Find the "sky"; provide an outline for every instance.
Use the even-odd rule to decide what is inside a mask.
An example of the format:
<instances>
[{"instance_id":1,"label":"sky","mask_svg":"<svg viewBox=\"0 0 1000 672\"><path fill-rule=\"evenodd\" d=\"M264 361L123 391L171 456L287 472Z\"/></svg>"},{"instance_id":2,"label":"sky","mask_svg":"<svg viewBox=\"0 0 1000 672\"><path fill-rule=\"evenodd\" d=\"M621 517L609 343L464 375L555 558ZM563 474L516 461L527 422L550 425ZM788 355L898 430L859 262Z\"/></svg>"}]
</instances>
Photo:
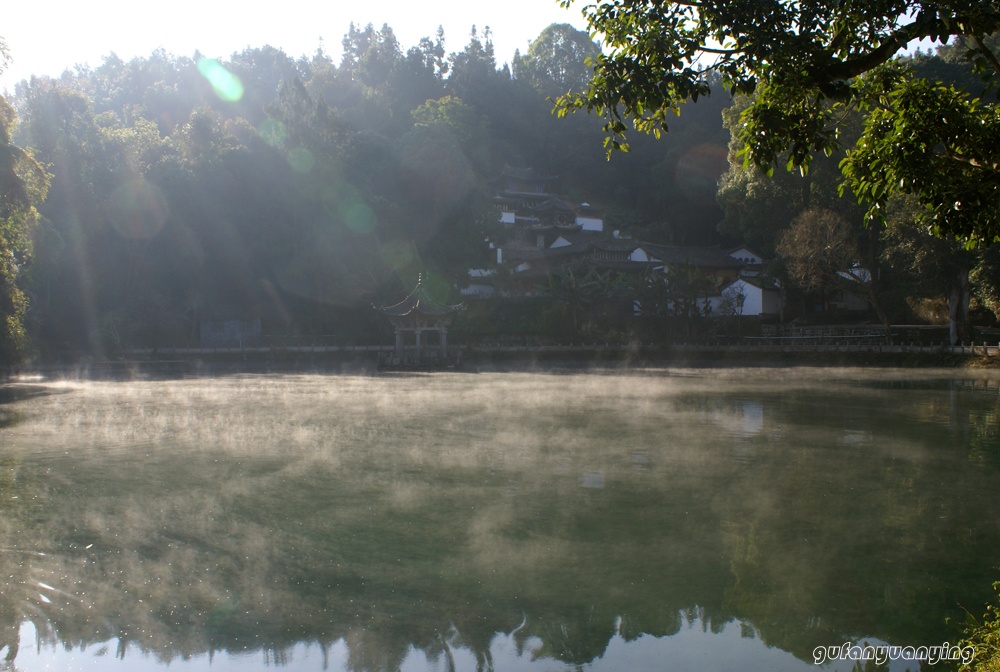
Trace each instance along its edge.
<instances>
[{"instance_id":1,"label":"sky","mask_svg":"<svg viewBox=\"0 0 1000 672\"><path fill-rule=\"evenodd\" d=\"M80 63L96 67L112 52L124 60L147 56L158 47L175 56L192 56L197 49L202 55L224 59L247 48L269 45L283 49L291 58L314 54L322 39L325 51L338 61L341 51L341 40L352 21L358 26L390 24L404 51L426 36L433 37L439 25L444 26L446 51L461 51L467 43L472 25L481 33L489 25L498 63L510 62L516 48L523 53L544 28L553 23L569 23L582 30L587 28L580 9L587 3L580 0L569 10L561 8L557 0L505 0L499 3L476 0L310 0L88 0L9 0L0 12L0 36L5 40L12 59L0 77L0 90L11 91L16 83L33 75L56 76Z\"/></svg>"}]
</instances>

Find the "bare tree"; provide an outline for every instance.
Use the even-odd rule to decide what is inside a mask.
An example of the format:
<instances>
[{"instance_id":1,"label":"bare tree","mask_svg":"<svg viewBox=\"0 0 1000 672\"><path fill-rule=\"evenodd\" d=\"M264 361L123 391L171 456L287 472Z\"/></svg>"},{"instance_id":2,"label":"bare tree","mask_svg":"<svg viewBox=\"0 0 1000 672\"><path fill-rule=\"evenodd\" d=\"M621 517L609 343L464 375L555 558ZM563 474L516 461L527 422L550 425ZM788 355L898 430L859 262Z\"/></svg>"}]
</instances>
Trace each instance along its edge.
<instances>
[{"instance_id":1,"label":"bare tree","mask_svg":"<svg viewBox=\"0 0 1000 672\"><path fill-rule=\"evenodd\" d=\"M863 262L864 257L859 243L857 230L840 214L826 209L812 209L801 212L792 222L789 228L780 235L776 249L785 262L790 277L806 291L832 290L850 293L863 298L873 307L889 338L889 320L878 299L876 277L877 269L867 267Z\"/></svg>"}]
</instances>

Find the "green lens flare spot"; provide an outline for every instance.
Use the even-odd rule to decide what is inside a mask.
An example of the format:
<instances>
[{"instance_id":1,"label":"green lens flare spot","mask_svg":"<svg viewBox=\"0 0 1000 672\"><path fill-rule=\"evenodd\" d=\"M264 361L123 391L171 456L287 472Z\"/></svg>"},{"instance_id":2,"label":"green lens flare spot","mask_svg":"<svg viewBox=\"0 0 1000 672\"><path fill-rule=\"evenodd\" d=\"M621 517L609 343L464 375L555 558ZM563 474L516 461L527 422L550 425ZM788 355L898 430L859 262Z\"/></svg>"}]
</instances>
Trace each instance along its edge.
<instances>
[{"instance_id":1,"label":"green lens flare spot","mask_svg":"<svg viewBox=\"0 0 1000 672\"><path fill-rule=\"evenodd\" d=\"M262 122L258 128L258 132L260 136L265 142L274 147L278 147L283 146L287 135L285 125L276 119L267 119Z\"/></svg>"},{"instance_id":2,"label":"green lens flare spot","mask_svg":"<svg viewBox=\"0 0 1000 672\"><path fill-rule=\"evenodd\" d=\"M239 78L219 63L217 60L203 57L198 61L197 66L199 72L210 84L218 97L222 100L232 102L238 101L242 98L244 91L243 85Z\"/></svg>"},{"instance_id":3,"label":"green lens flare spot","mask_svg":"<svg viewBox=\"0 0 1000 672\"><path fill-rule=\"evenodd\" d=\"M315 164L315 158L312 152L303 147L297 147L290 150L287 157L288 162L295 171L301 173L307 173L311 171Z\"/></svg>"},{"instance_id":4,"label":"green lens flare spot","mask_svg":"<svg viewBox=\"0 0 1000 672\"><path fill-rule=\"evenodd\" d=\"M390 268L399 273L417 266L418 256L411 243L400 240L391 240L382 247L381 252L381 256L384 263Z\"/></svg>"},{"instance_id":5,"label":"green lens flare spot","mask_svg":"<svg viewBox=\"0 0 1000 672\"><path fill-rule=\"evenodd\" d=\"M375 227L375 216L373 211L363 200L357 199L351 199L340 205L338 209L338 213L341 219L349 229L356 233L367 233L373 231Z\"/></svg>"}]
</instances>

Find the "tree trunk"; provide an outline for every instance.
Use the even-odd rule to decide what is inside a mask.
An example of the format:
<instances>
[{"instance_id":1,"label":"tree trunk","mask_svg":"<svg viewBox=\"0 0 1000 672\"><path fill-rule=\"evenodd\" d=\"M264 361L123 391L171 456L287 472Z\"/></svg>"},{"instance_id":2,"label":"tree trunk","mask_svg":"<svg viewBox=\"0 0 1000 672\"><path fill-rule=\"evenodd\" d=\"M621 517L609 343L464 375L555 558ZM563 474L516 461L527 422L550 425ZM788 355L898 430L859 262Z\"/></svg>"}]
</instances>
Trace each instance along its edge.
<instances>
[{"instance_id":1,"label":"tree trunk","mask_svg":"<svg viewBox=\"0 0 1000 672\"><path fill-rule=\"evenodd\" d=\"M873 287L869 286L868 300L875 312L877 317L885 330L885 340L887 345L892 345L892 338L889 318L879 301Z\"/></svg>"},{"instance_id":2,"label":"tree trunk","mask_svg":"<svg viewBox=\"0 0 1000 672\"><path fill-rule=\"evenodd\" d=\"M966 268L955 274L948 301L949 315L949 341L951 345L956 345L966 340L969 336L968 321L968 315L970 296L969 272Z\"/></svg>"}]
</instances>

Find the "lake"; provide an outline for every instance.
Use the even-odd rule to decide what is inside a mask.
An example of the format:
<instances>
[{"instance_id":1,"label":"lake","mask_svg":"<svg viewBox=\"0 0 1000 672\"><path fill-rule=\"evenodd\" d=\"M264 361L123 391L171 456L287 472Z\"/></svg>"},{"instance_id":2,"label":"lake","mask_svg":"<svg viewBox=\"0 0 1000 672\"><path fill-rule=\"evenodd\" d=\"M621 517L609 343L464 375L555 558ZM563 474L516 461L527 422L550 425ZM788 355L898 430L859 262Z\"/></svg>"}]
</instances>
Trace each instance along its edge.
<instances>
[{"instance_id":1,"label":"lake","mask_svg":"<svg viewBox=\"0 0 1000 672\"><path fill-rule=\"evenodd\" d=\"M870 644L918 647L955 642L966 610L980 617L1000 575L1000 378L991 372L836 369L666 369L352 375L247 375L121 382L20 382L0 390L0 669L7 670L526 670L812 670L817 648ZM852 660L833 659L822 669L851 670ZM891 670L917 669L918 663L896 660Z\"/></svg>"}]
</instances>

